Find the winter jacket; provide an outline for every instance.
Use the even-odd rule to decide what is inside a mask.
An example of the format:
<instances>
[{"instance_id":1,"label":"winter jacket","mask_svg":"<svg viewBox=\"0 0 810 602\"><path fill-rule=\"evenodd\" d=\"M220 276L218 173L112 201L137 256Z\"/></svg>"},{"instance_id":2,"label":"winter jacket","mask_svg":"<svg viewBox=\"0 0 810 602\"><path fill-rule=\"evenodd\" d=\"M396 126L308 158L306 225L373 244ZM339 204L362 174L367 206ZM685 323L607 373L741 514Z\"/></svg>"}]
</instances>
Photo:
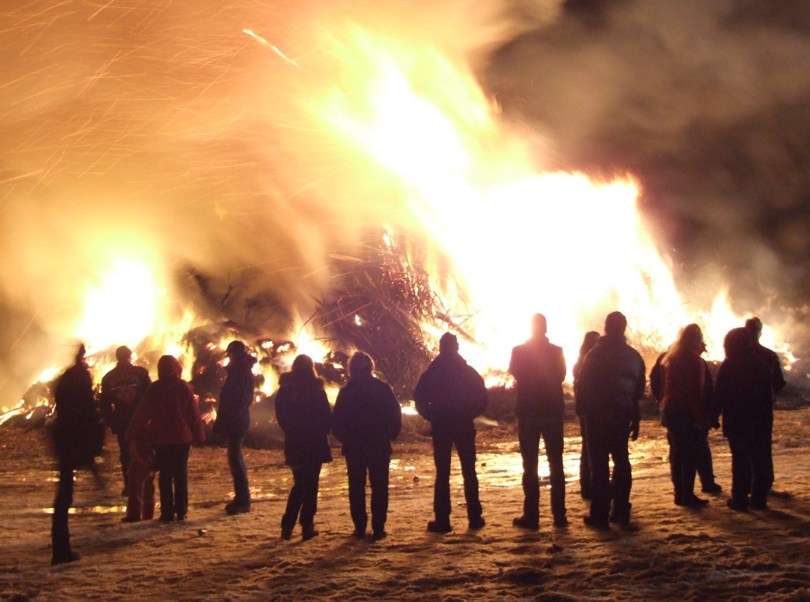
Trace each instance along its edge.
<instances>
[{"instance_id":1,"label":"winter jacket","mask_svg":"<svg viewBox=\"0 0 810 602\"><path fill-rule=\"evenodd\" d=\"M518 418L533 417L562 421L564 408L562 384L566 373L566 366L562 348L550 343L546 337L536 340L531 340L513 349L509 369L516 381L517 397L515 411Z\"/></svg>"},{"instance_id":2,"label":"winter jacket","mask_svg":"<svg viewBox=\"0 0 810 602\"><path fill-rule=\"evenodd\" d=\"M778 393L785 387L787 383L782 365L778 355L772 350L764 346L757 342L755 345L755 349L759 356L765 361L769 368L772 392L774 395Z\"/></svg>"},{"instance_id":3,"label":"winter jacket","mask_svg":"<svg viewBox=\"0 0 810 602\"><path fill-rule=\"evenodd\" d=\"M337 439L341 441L343 455L360 457L369 460L377 458L390 457L392 451L391 442L398 437L401 427L401 408L390 386L372 376L353 378L338 393L333 415L333 430Z\"/></svg>"},{"instance_id":4,"label":"winter jacket","mask_svg":"<svg viewBox=\"0 0 810 602\"><path fill-rule=\"evenodd\" d=\"M83 363L77 363L69 368L60 376L54 390L54 398L56 409L56 418L53 430L53 438L56 455L62 461L76 467L92 464L95 456L102 452L104 429L97 415L94 399L92 378L88 369Z\"/></svg>"},{"instance_id":5,"label":"winter jacket","mask_svg":"<svg viewBox=\"0 0 810 602\"><path fill-rule=\"evenodd\" d=\"M639 400L643 396L646 381L645 364L639 353L627 344L624 336L605 336L601 337L583 361L578 380L578 389L580 396L583 416L599 419L612 419L637 423L639 419Z\"/></svg>"},{"instance_id":6,"label":"winter jacket","mask_svg":"<svg viewBox=\"0 0 810 602\"><path fill-rule=\"evenodd\" d=\"M718 371L714 397L714 416L722 415L722 424L723 434L727 437L749 437L765 428L769 428L773 421L773 413L771 372L766 361L756 353L751 352L738 356L725 358Z\"/></svg>"},{"instance_id":7,"label":"winter jacket","mask_svg":"<svg viewBox=\"0 0 810 602\"><path fill-rule=\"evenodd\" d=\"M331 411L322 380L318 378L301 380L286 372L280 379L280 384L275 401L276 417L284 435L284 451L286 463L291 466L304 466L332 461L332 457L328 439L332 420Z\"/></svg>"},{"instance_id":8,"label":"winter jacket","mask_svg":"<svg viewBox=\"0 0 810 602\"><path fill-rule=\"evenodd\" d=\"M488 400L488 394L482 377L457 353L440 353L431 363L419 379L414 394L417 412L432 424L433 432L473 426L473 420L485 411Z\"/></svg>"},{"instance_id":9,"label":"winter jacket","mask_svg":"<svg viewBox=\"0 0 810 602\"><path fill-rule=\"evenodd\" d=\"M232 361L226 368L227 375L220 393L220 399L217 411L217 417L213 427L214 432L230 437L239 438L244 437L250 426L250 417L249 408L253 401L255 388L252 368L257 359L248 354L244 354Z\"/></svg>"},{"instance_id":10,"label":"winter jacket","mask_svg":"<svg viewBox=\"0 0 810 602\"><path fill-rule=\"evenodd\" d=\"M137 436L146 433L152 444L157 446L162 445L201 443L205 440L205 433L198 404L190 385L179 376L179 363L176 371L162 370L159 363L159 378L149 386L141 402L144 410L138 410L131 423L127 435L131 440Z\"/></svg>"},{"instance_id":11,"label":"winter jacket","mask_svg":"<svg viewBox=\"0 0 810 602\"><path fill-rule=\"evenodd\" d=\"M699 354L693 351L686 351L675 356L670 356L663 360L663 390L661 402L662 425L667 426L689 425L697 429L708 429L710 417L707 403L710 398L711 379L708 375L708 367Z\"/></svg>"},{"instance_id":12,"label":"winter jacket","mask_svg":"<svg viewBox=\"0 0 810 602\"><path fill-rule=\"evenodd\" d=\"M151 381L148 372L145 368L125 362L119 362L115 367L105 374L101 381L101 392L100 397L102 413L109 424L113 433L118 434L125 434L135 411Z\"/></svg>"}]
</instances>

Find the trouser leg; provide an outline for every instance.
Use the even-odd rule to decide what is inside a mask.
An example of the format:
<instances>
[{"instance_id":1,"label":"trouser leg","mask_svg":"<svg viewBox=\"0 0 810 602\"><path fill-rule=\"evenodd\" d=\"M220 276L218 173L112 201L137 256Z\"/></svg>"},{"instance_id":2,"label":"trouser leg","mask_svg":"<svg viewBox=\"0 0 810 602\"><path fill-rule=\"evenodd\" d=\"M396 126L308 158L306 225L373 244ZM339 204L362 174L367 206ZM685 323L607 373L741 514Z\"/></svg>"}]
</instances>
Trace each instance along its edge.
<instances>
[{"instance_id":1,"label":"trouser leg","mask_svg":"<svg viewBox=\"0 0 810 602\"><path fill-rule=\"evenodd\" d=\"M349 455L346 458L346 462L348 478L350 513L356 531L365 532L368 519L366 508L365 496L367 465L363 459Z\"/></svg>"},{"instance_id":2,"label":"trouser leg","mask_svg":"<svg viewBox=\"0 0 810 602\"><path fill-rule=\"evenodd\" d=\"M119 449L119 458L121 466L121 469L124 480L124 488L127 489L128 479L128 474L131 460L130 459L130 445L126 438L126 428L123 433L118 433L117 438Z\"/></svg>"},{"instance_id":3,"label":"trouser leg","mask_svg":"<svg viewBox=\"0 0 810 602\"><path fill-rule=\"evenodd\" d=\"M632 484L632 475L628 449L629 425L622 425L611 428L611 455L613 459L613 474L610 489L613 500L613 508L616 518L623 522L629 520L630 508L629 500Z\"/></svg>"},{"instance_id":4,"label":"trouser leg","mask_svg":"<svg viewBox=\"0 0 810 602\"><path fill-rule=\"evenodd\" d=\"M180 444L174 452L174 457L175 465L174 469L175 491L175 498L174 503L175 507L175 511L178 516L186 516L188 509L188 461L190 449L190 444Z\"/></svg>"},{"instance_id":5,"label":"trouser leg","mask_svg":"<svg viewBox=\"0 0 810 602\"><path fill-rule=\"evenodd\" d=\"M585 499L591 498L591 470L587 446L587 440L585 420L580 417L581 444L581 448L579 470L579 477L581 496Z\"/></svg>"},{"instance_id":6,"label":"trouser leg","mask_svg":"<svg viewBox=\"0 0 810 602\"><path fill-rule=\"evenodd\" d=\"M450 496L450 486L449 482L451 453L453 440L450 436L433 434L433 444L434 462L436 473L434 488L434 513L436 521L445 523L449 522L449 518L451 513Z\"/></svg>"},{"instance_id":7,"label":"trouser leg","mask_svg":"<svg viewBox=\"0 0 810 602\"><path fill-rule=\"evenodd\" d=\"M228 445L227 450L229 466L232 474L234 489L234 501L236 505L244 507L249 507L251 502L249 490L248 479L243 453L243 447L244 437L232 437L228 439Z\"/></svg>"},{"instance_id":8,"label":"trouser leg","mask_svg":"<svg viewBox=\"0 0 810 602\"><path fill-rule=\"evenodd\" d=\"M538 453L540 430L535 421L518 419L518 438L523 470L522 479L522 485L524 497L523 510L523 517L536 523L539 518L539 502Z\"/></svg>"},{"instance_id":9,"label":"trouser leg","mask_svg":"<svg viewBox=\"0 0 810 602\"><path fill-rule=\"evenodd\" d=\"M565 492L565 478L563 462L563 452L564 442L562 421L556 421L543 426L542 434L547 458L549 465L551 493L551 507L553 515L556 521L561 521L565 519L566 515Z\"/></svg>"},{"instance_id":10,"label":"trouser leg","mask_svg":"<svg viewBox=\"0 0 810 602\"><path fill-rule=\"evenodd\" d=\"M480 518L482 514L482 508L479 496L479 485L476 472L476 464L475 431L473 427L459 434L455 439L456 447L461 466L464 485L464 492L467 508L467 513L469 521L474 521Z\"/></svg>"},{"instance_id":11,"label":"trouser leg","mask_svg":"<svg viewBox=\"0 0 810 602\"><path fill-rule=\"evenodd\" d=\"M610 506L610 478L609 451L603 426L589 420L587 424L586 432L588 439L588 447L591 470L591 491L590 516L596 521L607 523Z\"/></svg>"},{"instance_id":12,"label":"trouser leg","mask_svg":"<svg viewBox=\"0 0 810 602\"><path fill-rule=\"evenodd\" d=\"M302 475L303 467L299 466L291 467L293 479L293 484L288 495L285 511L282 517L281 524L282 528L292 529L297 521L302 503L302 491L304 478Z\"/></svg>"},{"instance_id":13,"label":"trouser leg","mask_svg":"<svg viewBox=\"0 0 810 602\"><path fill-rule=\"evenodd\" d=\"M73 502L74 477L72 465L60 460L59 467L59 478L52 516L52 552L54 560L69 558L71 551L70 536L68 522L69 509Z\"/></svg>"},{"instance_id":14,"label":"trouser leg","mask_svg":"<svg viewBox=\"0 0 810 602\"><path fill-rule=\"evenodd\" d=\"M173 465L171 453L169 446L161 445L155 447L155 457L156 463L159 473L158 480L160 504L161 509L160 513L161 519L170 519L174 516L175 510L173 483Z\"/></svg>"},{"instance_id":15,"label":"trouser leg","mask_svg":"<svg viewBox=\"0 0 810 602\"><path fill-rule=\"evenodd\" d=\"M373 531L378 532L383 531L387 520L387 515L389 499L389 457L381 457L369 463L369 477L371 488L371 503L372 525Z\"/></svg>"},{"instance_id":16,"label":"trouser leg","mask_svg":"<svg viewBox=\"0 0 810 602\"><path fill-rule=\"evenodd\" d=\"M302 491L300 522L301 525L312 525L314 521L314 517L317 511L317 503L319 482L319 478L321 467L321 463L304 467L303 474L304 479Z\"/></svg>"},{"instance_id":17,"label":"trouser leg","mask_svg":"<svg viewBox=\"0 0 810 602\"><path fill-rule=\"evenodd\" d=\"M751 456L749 447L750 443L745 437L733 436L728 439L732 457L732 485L731 496L734 501L741 505L747 505L751 486Z\"/></svg>"}]
</instances>

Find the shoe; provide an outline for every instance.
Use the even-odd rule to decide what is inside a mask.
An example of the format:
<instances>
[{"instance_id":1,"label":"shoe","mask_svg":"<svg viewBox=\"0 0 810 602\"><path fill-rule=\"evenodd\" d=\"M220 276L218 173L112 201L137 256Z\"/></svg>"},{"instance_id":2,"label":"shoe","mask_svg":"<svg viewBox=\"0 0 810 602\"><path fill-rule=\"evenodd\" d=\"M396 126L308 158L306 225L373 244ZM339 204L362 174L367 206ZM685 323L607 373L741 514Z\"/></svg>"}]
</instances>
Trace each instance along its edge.
<instances>
[{"instance_id":1,"label":"shoe","mask_svg":"<svg viewBox=\"0 0 810 602\"><path fill-rule=\"evenodd\" d=\"M555 517L553 523L556 528L564 528L568 526L569 525L569 521L567 520L566 516L562 516L558 517Z\"/></svg>"},{"instance_id":2,"label":"shoe","mask_svg":"<svg viewBox=\"0 0 810 602\"><path fill-rule=\"evenodd\" d=\"M352 536L357 539L364 540L366 535L365 528L362 528L356 527L353 532Z\"/></svg>"},{"instance_id":3,"label":"shoe","mask_svg":"<svg viewBox=\"0 0 810 602\"><path fill-rule=\"evenodd\" d=\"M513 518L512 522L513 526L524 529L531 530L535 530L535 531L539 529L539 521L523 516Z\"/></svg>"},{"instance_id":4,"label":"shoe","mask_svg":"<svg viewBox=\"0 0 810 602\"><path fill-rule=\"evenodd\" d=\"M54 555L51 561L51 565L56 565L68 563L76 561L80 559L80 555L75 552L71 551L65 554Z\"/></svg>"},{"instance_id":5,"label":"shoe","mask_svg":"<svg viewBox=\"0 0 810 602\"><path fill-rule=\"evenodd\" d=\"M186 514L182 514L178 513L176 517L176 520L179 522L184 522L186 519Z\"/></svg>"},{"instance_id":6,"label":"shoe","mask_svg":"<svg viewBox=\"0 0 810 602\"><path fill-rule=\"evenodd\" d=\"M708 494L718 494L722 492L722 488L719 484L715 483L711 483L706 485L702 487L701 492Z\"/></svg>"},{"instance_id":7,"label":"shoe","mask_svg":"<svg viewBox=\"0 0 810 602\"><path fill-rule=\"evenodd\" d=\"M159 521L165 523L169 523L173 521L174 517L173 515L165 514L166 515L162 514L159 517Z\"/></svg>"},{"instance_id":8,"label":"shoe","mask_svg":"<svg viewBox=\"0 0 810 602\"><path fill-rule=\"evenodd\" d=\"M484 527L486 523L483 517L480 516L475 518L469 519L468 526L469 530L478 530Z\"/></svg>"},{"instance_id":9,"label":"shoe","mask_svg":"<svg viewBox=\"0 0 810 602\"><path fill-rule=\"evenodd\" d=\"M306 541L310 540L319 535L319 533L314 527L314 525L302 525L302 541Z\"/></svg>"},{"instance_id":10,"label":"shoe","mask_svg":"<svg viewBox=\"0 0 810 602\"><path fill-rule=\"evenodd\" d=\"M755 499L752 497L749 503L748 508L755 510L767 510L768 508L766 500Z\"/></svg>"},{"instance_id":11,"label":"shoe","mask_svg":"<svg viewBox=\"0 0 810 602\"><path fill-rule=\"evenodd\" d=\"M250 513L250 505L238 504L232 501L225 505L225 511L227 515L234 515L246 513Z\"/></svg>"},{"instance_id":12,"label":"shoe","mask_svg":"<svg viewBox=\"0 0 810 602\"><path fill-rule=\"evenodd\" d=\"M379 541L386 538L387 537L387 533L384 529L381 529L373 531L372 536L372 541Z\"/></svg>"},{"instance_id":13,"label":"shoe","mask_svg":"<svg viewBox=\"0 0 810 602\"><path fill-rule=\"evenodd\" d=\"M693 508L700 508L708 505L709 501L705 499L699 498L694 495L685 497L687 498L683 500L683 506Z\"/></svg>"},{"instance_id":14,"label":"shoe","mask_svg":"<svg viewBox=\"0 0 810 602\"><path fill-rule=\"evenodd\" d=\"M728 508L734 511L739 512L748 512L748 505L745 501L740 501L730 498L726 504Z\"/></svg>"},{"instance_id":15,"label":"shoe","mask_svg":"<svg viewBox=\"0 0 810 602\"><path fill-rule=\"evenodd\" d=\"M291 538L293 527L286 527L282 526L281 529L281 535L280 535L282 540L289 541Z\"/></svg>"},{"instance_id":16,"label":"shoe","mask_svg":"<svg viewBox=\"0 0 810 602\"><path fill-rule=\"evenodd\" d=\"M452 527L450 526L449 522L439 521L430 521L427 525L427 531L434 533L448 533L452 531Z\"/></svg>"},{"instance_id":17,"label":"shoe","mask_svg":"<svg viewBox=\"0 0 810 602\"><path fill-rule=\"evenodd\" d=\"M585 525L596 529L603 530L609 530L609 524L607 519L598 519L589 515L583 517L583 521Z\"/></svg>"},{"instance_id":18,"label":"shoe","mask_svg":"<svg viewBox=\"0 0 810 602\"><path fill-rule=\"evenodd\" d=\"M122 524L123 523L132 523L141 521L140 517L134 516L126 516L121 519Z\"/></svg>"}]
</instances>

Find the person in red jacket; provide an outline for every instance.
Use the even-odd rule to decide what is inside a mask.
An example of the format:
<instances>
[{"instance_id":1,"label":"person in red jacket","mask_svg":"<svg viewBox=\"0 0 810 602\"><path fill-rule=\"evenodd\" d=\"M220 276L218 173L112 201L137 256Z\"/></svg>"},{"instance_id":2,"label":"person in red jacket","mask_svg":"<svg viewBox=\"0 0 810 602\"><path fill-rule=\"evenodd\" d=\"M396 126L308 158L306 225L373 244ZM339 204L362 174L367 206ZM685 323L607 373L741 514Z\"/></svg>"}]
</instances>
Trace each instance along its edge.
<instances>
[{"instance_id":1,"label":"person in red jacket","mask_svg":"<svg viewBox=\"0 0 810 602\"><path fill-rule=\"evenodd\" d=\"M661 404L662 424L666 427L670 453L671 476L675 491L675 505L698 508L709 502L695 495L694 488L698 455L709 427L710 419L707 402L711 394L711 381L706 364L700 356L705 349L702 332L698 324L689 324L680 331L678 338L663 358L664 382Z\"/></svg>"},{"instance_id":2,"label":"person in red jacket","mask_svg":"<svg viewBox=\"0 0 810 602\"><path fill-rule=\"evenodd\" d=\"M158 362L158 380L150 385L141 402L145 406L143 412L137 415L130 428L136 431L145 427L155 450L156 467L159 472L160 518L161 522L170 522L176 517L179 522L185 520L188 508L188 477L187 468L191 442L202 443L206 438L198 404L190 385L181 378L182 368L178 360L170 355L163 355Z\"/></svg>"}]
</instances>

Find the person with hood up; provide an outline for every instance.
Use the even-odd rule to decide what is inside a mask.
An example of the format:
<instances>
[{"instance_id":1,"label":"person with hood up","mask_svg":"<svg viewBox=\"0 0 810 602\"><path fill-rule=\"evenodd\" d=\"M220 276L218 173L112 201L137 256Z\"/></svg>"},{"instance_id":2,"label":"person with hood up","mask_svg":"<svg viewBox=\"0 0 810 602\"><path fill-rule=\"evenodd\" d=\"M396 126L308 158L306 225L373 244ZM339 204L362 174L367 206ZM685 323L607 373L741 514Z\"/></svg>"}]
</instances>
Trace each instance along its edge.
<instances>
[{"instance_id":1,"label":"person with hood up","mask_svg":"<svg viewBox=\"0 0 810 602\"><path fill-rule=\"evenodd\" d=\"M578 393L585 422L592 477L590 514L584 517L585 524L600 529L609 529L609 520L629 528L631 506L629 499L632 483L632 476L628 448L628 438L636 440L639 433L639 400L643 396L646 382L645 364L640 354L626 343L625 334L627 319L620 311L609 313L605 321L605 333L584 359L579 377ZM611 480L610 463L611 457L614 465Z\"/></svg>"},{"instance_id":2,"label":"person with hood up","mask_svg":"<svg viewBox=\"0 0 810 602\"><path fill-rule=\"evenodd\" d=\"M710 422L709 407L711 396L711 379L706 363L700 356L706 348L700 327L696 324L689 324L681 330L677 339L661 360L663 371L663 391L661 399L661 411L662 423L666 428L670 452L669 456L672 480L674 487L674 500L676 505L696 508L706 505L708 501L695 495L694 486L700 454L705 445Z\"/></svg>"},{"instance_id":3,"label":"person with hood up","mask_svg":"<svg viewBox=\"0 0 810 602\"><path fill-rule=\"evenodd\" d=\"M578 358L572 369L573 385L575 404L575 410L578 417L580 426L581 442L579 469L580 494L583 499L587 500L591 500L591 470L588 452L585 420L582 409L582 403L579 391L579 378L583 361L589 351L594 347L600 336L599 331L588 331L584 336L579 351Z\"/></svg>"},{"instance_id":4,"label":"person with hood up","mask_svg":"<svg viewBox=\"0 0 810 602\"><path fill-rule=\"evenodd\" d=\"M205 432L198 404L191 387L182 377L182 367L177 359L170 355L163 355L158 362L158 379L149 386L141 402L145 406L142 412L138 412L130 427L136 432L146 432L154 447L156 468L159 472L158 482L160 494L160 522L170 522L175 519L185 521L188 509L188 461L191 444L205 442Z\"/></svg>"},{"instance_id":5,"label":"person with hood up","mask_svg":"<svg viewBox=\"0 0 810 602\"><path fill-rule=\"evenodd\" d=\"M523 515L512 520L514 526L534 530L539 529L539 512L540 490L538 471L538 455L539 443L542 436L549 465L551 488L551 507L555 527L565 527L567 523L565 501L565 477L563 465L563 430L564 408L562 384L566 373L566 367L563 351L560 347L550 343L547 337L547 322L544 315L536 314L532 320L532 337L525 343L513 348L509 369L516 381L517 397L515 411L518 421L518 436L523 466L522 484L524 493Z\"/></svg>"},{"instance_id":6,"label":"person with hood up","mask_svg":"<svg viewBox=\"0 0 810 602\"><path fill-rule=\"evenodd\" d=\"M459 345L456 336L447 332L440 338L439 353L420 377L414 392L414 396L417 412L431 424L436 476L434 487L434 520L427 524L428 531L436 533L449 533L452 529L450 522L451 507L449 478L452 447L455 445L461 465L469 529L476 530L485 526L479 494L479 489L475 466L476 459L474 419L482 414L487 407L488 395L483 379L475 369L468 365L459 352Z\"/></svg>"},{"instance_id":7,"label":"person with hood up","mask_svg":"<svg viewBox=\"0 0 810 602\"><path fill-rule=\"evenodd\" d=\"M335 437L342 442L342 452L346 459L349 487L350 512L354 526L354 537L364 538L368 519L365 501L365 489L367 475L371 489L372 539L376 541L386 537L385 527L388 508L389 465L392 452L391 442L398 437L401 427L401 408L391 387L373 376L373 360L363 352L356 352L349 361L349 381L338 394L333 413L333 429Z\"/></svg>"},{"instance_id":8,"label":"person with hood up","mask_svg":"<svg viewBox=\"0 0 810 602\"><path fill-rule=\"evenodd\" d=\"M127 477L130 461L130 443L127 439L127 432L133 416L145 392L151 381L148 372L145 368L132 364L132 352L127 346L121 346L116 349L115 353L117 364L102 377L100 394L101 410L113 433L117 436L119 448L119 458L124 479L124 494L128 494L127 487Z\"/></svg>"},{"instance_id":9,"label":"person with hood up","mask_svg":"<svg viewBox=\"0 0 810 602\"><path fill-rule=\"evenodd\" d=\"M243 455L243 443L250 425L250 417L249 408L253 401L255 385L252 369L257 360L248 353L245 345L242 341L234 340L227 347L226 351L229 362L225 369L227 375L221 391L216 420L212 432L223 435L227 438L228 461L234 484L234 499L225 506L226 514L232 515L250 512L251 501L247 472Z\"/></svg>"},{"instance_id":10,"label":"person with hood up","mask_svg":"<svg viewBox=\"0 0 810 602\"><path fill-rule=\"evenodd\" d=\"M767 360L757 353L752 338L746 328L735 328L728 332L724 340L725 358L718 371L715 390L715 417L722 415L722 430L729 443L732 459L732 487L728 507L735 511L746 512L748 508L763 509L767 508L766 497L772 485L773 475L771 461L771 436L773 420L772 385L772 374Z\"/></svg>"},{"instance_id":11,"label":"person with hood up","mask_svg":"<svg viewBox=\"0 0 810 602\"><path fill-rule=\"evenodd\" d=\"M79 559L79 555L71 549L68 522L69 509L73 502L74 480L74 469L87 467L96 475L95 457L102 451L104 433L102 425L97 416L93 393L92 377L84 360L86 347L80 345L75 356L75 363L59 377L54 390L56 417L52 432L54 448L58 463L59 477L52 518L52 565L71 562Z\"/></svg>"},{"instance_id":12,"label":"person with hood up","mask_svg":"<svg viewBox=\"0 0 810 602\"><path fill-rule=\"evenodd\" d=\"M300 521L303 542L319 535L314 526L314 517L317 511L317 502L320 471L323 463L332 461L332 457L328 437L332 421L331 410L322 379L317 376L312 358L302 353L296 357L289 372L281 375L275 405L277 420L284 434L284 450L285 460L292 470L293 485L289 493L286 508L281 520L281 536L285 541L290 539L296 522Z\"/></svg>"}]
</instances>

